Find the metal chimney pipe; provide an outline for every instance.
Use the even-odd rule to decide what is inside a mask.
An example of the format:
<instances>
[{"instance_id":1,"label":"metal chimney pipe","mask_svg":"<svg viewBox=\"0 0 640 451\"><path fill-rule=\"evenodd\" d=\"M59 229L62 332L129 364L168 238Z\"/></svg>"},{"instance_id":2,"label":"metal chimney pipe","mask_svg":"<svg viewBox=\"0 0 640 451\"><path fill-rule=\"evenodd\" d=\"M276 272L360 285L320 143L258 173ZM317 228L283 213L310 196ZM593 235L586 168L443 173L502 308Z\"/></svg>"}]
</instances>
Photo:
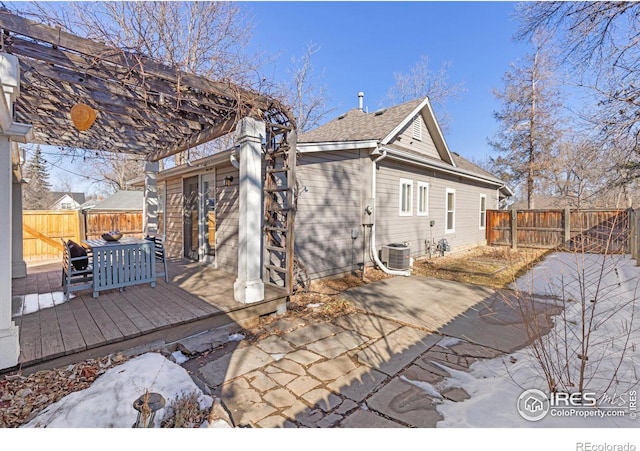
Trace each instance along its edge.
<instances>
[{"instance_id":1,"label":"metal chimney pipe","mask_svg":"<svg viewBox=\"0 0 640 451\"><path fill-rule=\"evenodd\" d=\"M359 103L359 110L362 111L363 111L363 102L364 92L360 92L358 93Z\"/></svg>"}]
</instances>

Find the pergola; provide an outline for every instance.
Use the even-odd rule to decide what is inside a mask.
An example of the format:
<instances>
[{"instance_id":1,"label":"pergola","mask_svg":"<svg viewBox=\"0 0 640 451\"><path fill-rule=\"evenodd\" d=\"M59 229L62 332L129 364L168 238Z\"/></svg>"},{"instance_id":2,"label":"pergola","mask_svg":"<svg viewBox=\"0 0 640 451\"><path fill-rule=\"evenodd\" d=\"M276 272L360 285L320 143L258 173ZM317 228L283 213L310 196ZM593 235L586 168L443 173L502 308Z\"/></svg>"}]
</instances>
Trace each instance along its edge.
<instances>
[{"instance_id":1,"label":"pergola","mask_svg":"<svg viewBox=\"0 0 640 451\"><path fill-rule=\"evenodd\" d=\"M121 50L16 16L5 10L0 10L0 27L3 31L0 50L18 57L20 69L20 96L15 102L15 120L33 126L33 142L66 147L129 153L145 156L147 160L154 161L173 155L231 132L241 117L259 117L265 122L289 127L294 124L293 117L283 105L276 100L227 82L217 82L172 68L150 58ZM97 120L90 129L80 132L71 125L70 109L79 102L85 103L97 111Z\"/></svg>"},{"instance_id":2,"label":"pergola","mask_svg":"<svg viewBox=\"0 0 640 451\"><path fill-rule=\"evenodd\" d=\"M64 147L140 155L146 160L147 184L145 196L155 193L154 182L159 160L212 140L236 130L240 157L240 193L241 241L244 237L250 241L244 252L256 252L254 240L262 234L261 202L263 180L261 173L247 173L263 155L263 144L268 141L282 142L282 134L294 133L295 122L289 110L277 100L226 81L214 81L167 66L149 57L118 49L19 17L4 9L0 9L0 79L4 94L0 114L0 248L14 250L0 258L0 369L10 366L14 359L17 333L11 319L11 279L24 273L22 257L21 188L16 158L17 142L30 142ZM76 128L71 119L70 110L81 102L96 111L96 120L90 128L83 131ZM245 257L242 263L250 268L239 268L239 284L255 285L255 270ZM243 228L243 209L250 211Z\"/></svg>"}]
</instances>

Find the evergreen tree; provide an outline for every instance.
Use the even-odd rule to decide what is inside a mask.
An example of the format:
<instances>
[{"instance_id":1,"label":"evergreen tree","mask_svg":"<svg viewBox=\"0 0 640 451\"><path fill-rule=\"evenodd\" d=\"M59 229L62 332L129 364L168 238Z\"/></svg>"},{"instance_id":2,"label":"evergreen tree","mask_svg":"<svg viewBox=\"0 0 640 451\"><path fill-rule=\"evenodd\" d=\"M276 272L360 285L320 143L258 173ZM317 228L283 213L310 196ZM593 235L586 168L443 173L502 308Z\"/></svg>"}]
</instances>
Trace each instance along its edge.
<instances>
[{"instance_id":1,"label":"evergreen tree","mask_svg":"<svg viewBox=\"0 0 640 451\"><path fill-rule=\"evenodd\" d=\"M42 156L40 145L37 145L32 157L26 164L24 168L24 177L27 182L23 190L23 208L31 210L40 210L47 209L50 205L51 201L51 185L49 181L49 174L46 166L46 162Z\"/></svg>"}]
</instances>

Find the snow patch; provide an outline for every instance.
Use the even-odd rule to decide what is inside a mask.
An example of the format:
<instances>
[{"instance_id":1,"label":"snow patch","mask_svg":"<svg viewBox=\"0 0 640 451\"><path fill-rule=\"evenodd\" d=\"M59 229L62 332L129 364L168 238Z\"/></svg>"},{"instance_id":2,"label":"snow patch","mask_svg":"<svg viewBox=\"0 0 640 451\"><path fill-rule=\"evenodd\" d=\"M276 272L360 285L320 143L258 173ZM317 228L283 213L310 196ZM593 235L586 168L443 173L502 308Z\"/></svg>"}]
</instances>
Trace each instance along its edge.
<instances>
[{"instance_id":1,"label":"snow patch","mask_svg":"<svg viewBox=\"0 0 640 451\"><path fill-rule=\"evenodd\" d=\"M244 338L245 340L245 335L244 335L240 333L234 333L229 335L228 340L229 342L238 341L242 341Z\"/></svg>"},{"instance_id":2,"label":"snow patch","mask_svg":"<svg viewBox=\"0 0 640 451\"><path fill-rule=\"evenodd\" d=\"M180 351L178 350L171 354L177 364L181 364L189 360L189 357L188 357Z\"/></svg>"},{"instance_id":3,"label":"snow patch","mask_svg":"<svg viewBox=\"0 0 640 451\"><path fill-rule=\"evenodd\" d=\"M186 396L195 392L201 409L210 409L214 400L203 393L195 384L185 369L156 353L147 353L115 367L111 368L102 375L87 389L72 393L46 408L37 416L23 426L28 428L37 427L62 428L131 428L137 417L137 412L133 407L134 401L148 390L162 395L166 401L167 405L180 396ZM159 427L167 410L166 406L157 412L154 422L155 427Z\"/></svg>"},{"instance_id":4,"label":"snow patch","mask_svg":"<svg viewBox=\"0 0 640 451\"><path fill-rule=\"evenodd\" d=\"M455 337L445 337L437 343L437 346L444 348L448 348L455 345L460 343L464 341L460 339Z\"/></svg>"},{"instance_id":5,"label":"snow patch","mask_svg":"<svg viewBox=\"0 0 640 451\"><path fill-rule=\"evenodd\" d=\"M412 380L404 376L400 376L400 379L423 390L429 395L439 399L443 399L442 395L439 392L433 385L425 381L420 381Z\"/></svg>"}]
</instances>

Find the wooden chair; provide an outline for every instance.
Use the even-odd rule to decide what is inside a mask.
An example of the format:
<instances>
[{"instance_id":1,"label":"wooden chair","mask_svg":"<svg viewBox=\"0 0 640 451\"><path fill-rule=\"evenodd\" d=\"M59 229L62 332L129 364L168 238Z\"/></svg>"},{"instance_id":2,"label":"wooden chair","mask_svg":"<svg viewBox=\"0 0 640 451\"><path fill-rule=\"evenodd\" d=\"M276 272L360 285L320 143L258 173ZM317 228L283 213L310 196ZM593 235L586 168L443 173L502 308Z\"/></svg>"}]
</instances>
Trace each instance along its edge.
<instances>
[{"instance_id":1,"label":"wooden chair","mask_svg":"<svg viewBox=\"0 0 640 451\"><path fill-rule=\"evenodd\" d=\"M167 267L166 256L164 248L164 241L162 237L153 236L148 236L144 238L154 242L154 248L155 258L156 262L162 263L163 267L163 271L157 271L156 274L157 277L164 277L166 283L169 283L169 280Z\"/></svg>"},{"instance_id":2,"label":"wooden chair","mask_svg":"<svg viewBox=\"0 0 640 451\"><path fill-rule=\"evenodd\" d=\"M87 256L72 257L70 242L62 239L63 247L62 280L63 293L68 300L69 293L77 291L91 289L93 288L93 273L92 256L89 249L85 249ZM84 262L86 258L88 263L85 269L78 269Z\"/></svg>"}]
</instances>

